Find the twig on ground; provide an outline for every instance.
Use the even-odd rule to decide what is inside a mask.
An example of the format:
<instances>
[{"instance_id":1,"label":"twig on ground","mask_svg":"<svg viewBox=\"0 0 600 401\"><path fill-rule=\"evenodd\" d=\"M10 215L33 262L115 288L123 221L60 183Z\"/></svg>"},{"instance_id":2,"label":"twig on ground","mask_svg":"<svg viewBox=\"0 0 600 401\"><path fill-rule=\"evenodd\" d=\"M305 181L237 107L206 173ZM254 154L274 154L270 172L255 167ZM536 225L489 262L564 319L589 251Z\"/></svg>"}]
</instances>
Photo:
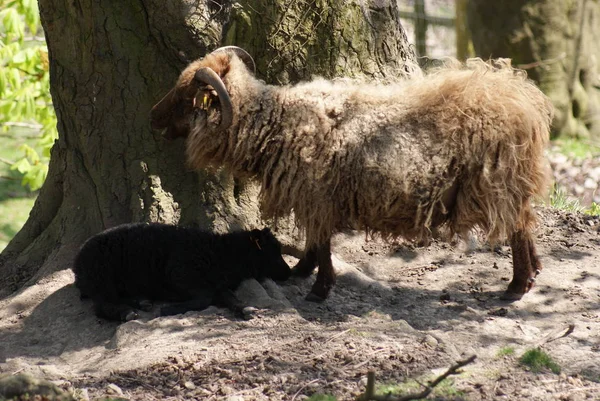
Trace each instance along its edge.
<instances>
[{"instance_id":1,"label":"twig on ground","mask_svg":"<svg viewBox=\"0 0 600 401\"><path fill-rule=\"evenodd\" d=\"M536 349L537 348L545 344L565 337L574 332L575 326L574 324L570 324L566 327L561 327L555 330L548 334L542 339L537 343L535 345Z\"/></svg>"},{"instance_id":2,"label":"twig on ground","mask_svg":"<svg viewBox=\"0 0 600 401\"><path fill-rule=\"evenodd\" d=\"M385 395L378 395L374 394L375 384L375 372L369 370L367 377L367 381L366 392L360 395L357 399L357 401L405 401L416 400L427 397L435 387L448 377L460 373L458 370L463 367L471 363L476 359L476 355L472 355L472 356L464 360L458 362L452 366L443 374L425 386L425 390L417 394L410 394L403 396L396 397L389 394Z\"/></svg>"},{"instance_id":3,"label":"twig on ground","mask_svg":"<svg viewBox=\"0 0 600 401\"><path fill-rule=\"evenodd\" d=\"M333 340L338 337L343 335L351 330L352 329L346 329L341 332L337 333L336 334L331 336L330 338L325 341L325 343L327 343Z\"/></svg>"},{"instance_id":4,"label":"twig on ground","mask_svg":"<svg viewBox=\"0 0 600 401\"><path fill-rule=\"evenodd\" d=\"M307 387L311 384L317 382L321 380L322 379L315 379L303 385L294 395L291 400L291 401L295 401L295 400L300 393Z\"/></svg>"}]
</instances>

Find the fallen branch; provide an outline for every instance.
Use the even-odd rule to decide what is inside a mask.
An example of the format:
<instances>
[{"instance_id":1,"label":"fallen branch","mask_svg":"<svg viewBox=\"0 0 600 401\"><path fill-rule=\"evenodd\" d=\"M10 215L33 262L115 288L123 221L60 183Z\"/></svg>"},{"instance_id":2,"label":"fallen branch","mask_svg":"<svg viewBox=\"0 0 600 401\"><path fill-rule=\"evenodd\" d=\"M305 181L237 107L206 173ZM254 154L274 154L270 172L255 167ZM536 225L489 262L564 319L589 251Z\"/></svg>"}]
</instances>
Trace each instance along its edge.
<instances>
[{"instance_id":1,"label":"fallen branch","mask_svg":"<svg viewBox=\"0 0 600 401\"><path fill-rule=\"evenodd\" d=\"M410 394L403 396L396 397L389 394L383 395L375 395L375 371L369 371L367 375L367 379L366 392L357 397L357 401L405 401L416 400L427 397L435 387L441 383L445 379L451 375L459 374L459 369L471 363L476 359L476 355L472 355L472 356L464 360L458 362L452 366L443 374L427 385L422 385L426 388L421 393L415 394Z\"/></svg>"},{"instance_id":2,"label":"fallen branch","mask_svg":"<svg viewBox=\"0 0 600 401\"><path fill-rule=\"evenodd\" d=\"M0 158L0 162L4 163L8 165L12 165L11 166L16 162L6 159L5 159L1 157Z\"/></svg>"},{"instance_id":3,"label":"fallen branch","mask_svg":"<svg viewBox=\"0 0 600 401\"><path fill-rule=\"evenodd\" d=\"M321 380L322 379L315 379L303 385L294 395L291 400L291 401L295 401L299 394L306 388L312 384Z\"/></svg>"},{"instance_id":4,"label":"fallen branch","mask_svg":"<svg viewBox=\"0 0 600 401\"><path fill-rule=\"evenodd\" d=\"M0 124L1 126L16 127L33 129L37 130L41 130L44 126L40 124L35 124L20 122L3 122L1 123Z\"/></svg>"},{"instance_id":5,"label":"fallen branch","mask_svg":"<svg viewBox=\"0 0 600 401\"><path fill-rule=\"evenodd\" d=\"M557 62L562 60L566 58L566 53L564 52L559 55L559 56L552 58L525 64L517 64L516 68L525 70L543 66L545 67L546 66Z\"/></svg>"},{"instance_id":6,"label":"fallen branch","mask_svg":"<svg viewBox=\"0 0 600 401\"><path fill-rule=\"evenodd\" d=\"M565 337L574 332L575 326L574 324L570 324L565 327L560 327L549 333L544 336L544 338L534 345L536 349L548 343Z\"/></svg>"}]
</instances>

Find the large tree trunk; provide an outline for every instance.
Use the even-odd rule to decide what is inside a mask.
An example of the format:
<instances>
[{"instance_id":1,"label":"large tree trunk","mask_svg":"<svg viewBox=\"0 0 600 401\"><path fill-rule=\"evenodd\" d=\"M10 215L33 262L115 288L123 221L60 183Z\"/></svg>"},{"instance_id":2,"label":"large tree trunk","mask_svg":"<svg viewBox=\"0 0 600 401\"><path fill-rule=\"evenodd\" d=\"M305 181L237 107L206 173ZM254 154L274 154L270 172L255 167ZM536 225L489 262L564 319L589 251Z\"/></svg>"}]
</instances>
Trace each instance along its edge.
<instances>
[{"instance_id":1,"label":"large tree trunk","mask_svg":"<svg viewBox=\"0 0 600 401\"><path fill-rule=\"evenodd\" d=\"M237 2L207 0L166 2L157 0L112 1L67 0L38 0L49 49L52 95L58 118L59 139L53 148L48 177L26 224L0 256L0 293L5 295L54 271L70 267L74 255L84 239L105 228L130 221L153 221L194 225L220 232L261 224L256 201L256 187L239 184L226 174L190 173L184 164L183 141L166 142L149 128L149 110L172 85L188 62L223 44L235 44L245 48L256 58L259 75L269 82L280 83L293 82L316 74L328 77L363 74L380 78L406 73L415 60L399 21L396 1L341 2L333 0L288 2L284 1L244 0Z\"/></svg>"},{"instance_id":2,"label":"large tree trunk","mask_svg":"<svg viewBox=\"0 0 600 401\"><path fill-rule=\"evenodd\" d=\"M596 1L580 0L567 1L561 0L515 0L505 1L469 0L469 23L476 52L483 57L509 57L513 59L513 63L527 70L530 76L552 100L557 110L553 125L554 135L600 139L600 96L598 74L598 61L600 57L600 3Z\"/></svg>"}]
</instances>

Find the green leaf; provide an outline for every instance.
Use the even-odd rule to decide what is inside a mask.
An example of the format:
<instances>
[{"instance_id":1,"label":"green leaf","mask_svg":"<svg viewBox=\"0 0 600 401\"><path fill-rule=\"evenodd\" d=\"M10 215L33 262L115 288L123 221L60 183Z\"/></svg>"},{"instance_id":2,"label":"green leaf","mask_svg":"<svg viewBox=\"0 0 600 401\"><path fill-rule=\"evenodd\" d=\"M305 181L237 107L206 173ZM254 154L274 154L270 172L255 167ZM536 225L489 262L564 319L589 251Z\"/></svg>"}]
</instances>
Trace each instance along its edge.
<instances>
[{"instance_id":1,"label":"green leaf","mask_svg":"<svg viewBox=\"0 0 600 401\"><path fill-rule=\"evenodd\" d=\"M8 117L13 115L12 114L13 109L14 111L15 106L15 102L12 100L0 100L0 121L8 121Z\"/></svg>"},{"instance_id":2,"label":"green leaf","mask_svg":"<svg viewBox=\"0 0 600 401\"><path fill-rule=\"evenodd\" d=\"M38 155L35 149L26 144L23 144L18 148L25 153L25 157L30 160L33 164L37 164L40 160Z\"/></svg>"},{"instance_id":3,"label":"green leaf","mask_svg":"<svg viewBox=\"0 0 600 401\"><path fill-rule=\"evenodd\" d=\"M17 90L17 89L21 88L21 76L19 70L13 68L8 70L8 75L7 73L9 83L13 90Z\"/></svg>"},{"instance_id":4,"label":"green leaf","mask_svg":"<svg viewBox=\"0 0 600 401\"><path fill-rule=\"evenodd\" d=\"M56 117L50 93L48 50L45 43L28 42L24 43L25 30L34 35L39 31L40 25L39 11L37 0L0 0L0 72L0 122L15 122L20 121L33 122L41 125L38 142L31 146L22 146L23 157L10 167L22 174L22 185L27 186L32 190L38 189L43 183L47 174L50 151L58 135L56 128ZM7 125L1 125L0 131L11 131Z\"/></svg>"},{"instance_id":5,"label":"green leaf","mask_svg":"<svg viewBox=\"0 0 600 401\"><path fill-rule=\"evenodd\" d=\"M16 65L17 65L21 64L25 62L27 58L27 55L25 51L20 51L13 57L11 61L12 61L11 64Z\"/></svg>"},{"instance_id":6,"label":"green leaf","mask_svg":"<svg viewBox=\"0 0 600 401\"><path fill-rule=\"evenodd\" d=\"M31 190L34 191L40 188L43 184L46 178L48 171L48 164L36 164L27 175L29 176L28 183Z\"/></svg>"},{"instance_id":7,"label":"green leaf","mask_svg":"<svg viewBox=\"0 0 600 401\"><path fill-rule=\"evenodd\" d=\"M8 8L2 11L2 20L4 24L4 31L8 39L16 38L17 40L22 41L24 34L24 24L16 8Z\"/></svg>"},{"instance_id":8,"label":"green leaf","mask_svg":"<svg viewBox=\"0 0 600 401\"><path fill-rule=\"evenodd\" d=\"M7 87L7 81L5 71L4 69L0 69L0 97L2 97L5 92L5 90Z\"/></svg>"},{"instance_id":9,"label":"green leaf","mask_svg":"<svg viewBox=\"0 0 600 401\"><path fill-rule=\"evenodd\" d=\"M17 170L19 173L24 174L30 171L31 167L32 167L27 158L22 158L14 163L10 168L12 171Z\"/></svg>"}]
</instances>

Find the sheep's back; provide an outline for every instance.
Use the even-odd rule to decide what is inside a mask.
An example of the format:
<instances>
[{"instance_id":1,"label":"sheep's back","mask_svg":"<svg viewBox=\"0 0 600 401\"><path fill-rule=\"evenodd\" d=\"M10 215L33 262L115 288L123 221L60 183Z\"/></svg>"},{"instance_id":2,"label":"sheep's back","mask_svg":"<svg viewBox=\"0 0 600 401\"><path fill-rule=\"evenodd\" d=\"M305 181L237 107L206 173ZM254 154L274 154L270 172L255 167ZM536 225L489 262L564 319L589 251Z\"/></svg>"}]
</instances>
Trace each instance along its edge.
<instances>
[{"instance_id":1,"label":"sheep's back","mask_svg":"<svg viewBox=\"0 0 600 401\"><path fill-rule=\"evenodd\" d=\"M297 182L293 208L302 225L310 226L313 231L327 233L347 227L377 232L387 236L423 237L428 235L433 227L443 225L452 233L463 234L475 227L481 228L491 240L504 238L516 229L531 227L535 221L529 207L531 197L545 195L549 175L542 152L548 139L552 108L546 96L522 75L507 66L495 69L486 64L478 64L471 69L442 69L431 75L390 86L346 92L341 114L331 131L326 131L325 140L314 141L322 154L321 163L313 163L314 168L322 167L321 171L313 171L306 183ZM443 196L455 183L458 193L450 211L444 209ZM334 113L323 112L331 117Z\"/></svg>"}]
</instances>

